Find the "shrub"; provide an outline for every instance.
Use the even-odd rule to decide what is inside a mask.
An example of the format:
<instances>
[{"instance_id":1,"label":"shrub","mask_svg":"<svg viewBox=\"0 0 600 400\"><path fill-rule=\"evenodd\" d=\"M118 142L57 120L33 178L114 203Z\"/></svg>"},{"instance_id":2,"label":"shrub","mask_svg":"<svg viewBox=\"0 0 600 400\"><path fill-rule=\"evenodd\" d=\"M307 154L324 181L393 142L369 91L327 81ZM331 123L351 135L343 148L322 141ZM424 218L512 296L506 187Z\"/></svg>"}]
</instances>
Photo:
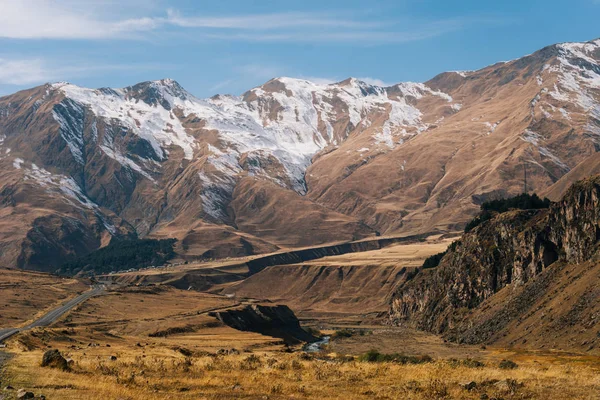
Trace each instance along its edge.
<instances>
[{"instance_id":1,"label":"shrub","mask_svg":"<svg viewBox=\"0 0 600 400\"><path fill-rule=\"evenodd\" d=\"M549 208L551 203L549 199L546 198L542 199L536 194L529 195L526 192L519 195L505 199L500 199L488 201L483 203L480 208L481 210L480 214L468 223L465 227L465 233L469 232L484 222L494 217L498 213L503 213L508 211L511 209L519 209L523 210L532 209L540 209Z\"/></svg>"},{"instance_id":2,"label":"shrub","mask_svg":"<svg viewBox=\"0 0 600 400\"><path fill-rule=\"evenodd\" d=\"M451 367L456 368L456 367L463 366L469 368L481 368L485 367L485 363L475 360L469 358L460 360L461 359L455 359L453 358L448 360L448 364L449 363Z\"/></svg>"},{"instance_id":3,"label":"shrub","mask_svg":"<svg viewBox=\"0 0 600 400\"><path fill-rule=\"evenodd\" d=\"M453 242L452 242L444 252L441 252L433 255L426 258L422 266L423 269L427 269L434 268L438 266L441 260L447 253L455 250L457 245L461 242L458 240Z\"/></svg>"},{"instance_id":4,"label":"shrub","mask_svg":"<svg viewBox=\"0 0 600 400\"><path fill-rule=\"evenodd\" d=\"M518 365L514 362L510 360L502 360L499 364L499 368L502 369L508 370L509 369L514 369L518 368Z\"/></svg>"},{"instance_id":5,"label":"shrub","mask_svg":"<svg viewBox=\"0 0 600 400\"><path fill-rule=\"evenodd\" d=\"M349 329L342 329L334 332L333 337L334 338L348 338L352 337L355 333L355 332Z\"/></svg>"},{"instance_id":6,"label":"shrub","mask_svg":"<svg viewBox=\"0 0 600 400\"><path fill-rule=\"evenodd\" d=\"M173 249L176 239L165 239L161 240L147 239L134 239L122 240L112 239L108 246L97 250L85 256L72 259L61 266L58 272L67 275L74 275L82 271L94 274L99 274L130 269L137 269L147 267L153 265L162 265L167 261L174 257L175 253Z\"/></svg>"},{"instance_id":7,"label":"shrub","mask_svg":"<svg viewBox=\"0 0 600 400\"><path fill-rule=\"evenodd\" d=\"M426 258L422 266L423 269L427 269L434 268L438 266L441 260L447 252L447 249L446 251L435 254Z\"/></svg>"},{"instance_id":8,"label":"shrub","mask_svg":"<svg viewBox=\"0 0 600 400\"><path fill-rule=\"evenodd\" d=\"M392 354L383 354L376 350L373 349L363 354L358 357L358 360L362 362L393 362L398 363L403 365L410 364L422 364L432 362L433 360L430 356L426 355L420 356L409 356L401 354L396 353Z\"/></svg>"}]
</instances>

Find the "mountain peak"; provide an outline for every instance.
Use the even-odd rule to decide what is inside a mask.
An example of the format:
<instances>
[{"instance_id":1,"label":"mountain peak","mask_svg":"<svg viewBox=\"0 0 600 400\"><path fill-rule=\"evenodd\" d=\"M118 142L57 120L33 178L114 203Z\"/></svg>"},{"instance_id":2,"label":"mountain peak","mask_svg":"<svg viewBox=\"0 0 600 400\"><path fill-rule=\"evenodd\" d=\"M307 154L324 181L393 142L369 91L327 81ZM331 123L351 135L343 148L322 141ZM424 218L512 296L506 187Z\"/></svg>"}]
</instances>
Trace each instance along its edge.
<instances>
[{"instance_id":1,"label":"mountain peak","mask_svg":"<svg viewBox=\"0 0 600 400\"><path fill-rule=\"evenodd\" d=\"M161 104L164 108L169 110L172 108L174 99L176 98L184 101L194 97L189 93L176 81L168 78L158 80L142 82L124 89L127 95L137 98L151 105Z\"/></svg>"}]
</instances>

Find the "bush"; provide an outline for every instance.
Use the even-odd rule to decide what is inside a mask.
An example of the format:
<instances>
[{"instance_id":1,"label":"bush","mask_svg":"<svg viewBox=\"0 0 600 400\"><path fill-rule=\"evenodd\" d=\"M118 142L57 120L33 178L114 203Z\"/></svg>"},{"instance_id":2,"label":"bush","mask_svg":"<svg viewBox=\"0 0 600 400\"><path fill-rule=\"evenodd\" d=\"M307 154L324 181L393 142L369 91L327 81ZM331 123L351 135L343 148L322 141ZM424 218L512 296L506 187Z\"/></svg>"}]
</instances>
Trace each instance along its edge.
<instances>
[{"instance_id":1,"label":"bush","mask_svg":"<svg viewBox=\"0 0 600 400\"><path fill-rule=\"evenodd\" d=\"M433 360L430 356L426 355L420 356L408 356L401 354L396 353L392 354L383 354L376 350L373 349L363 354L358 357L358 360L362 362L393 362L398 363L403 365L410 364L420 364L432 362Z\"/></svg>"},{"instance_id":2,"label":"bush","mask_svg":"<svg viewBox=\"0 0 600 400\"><path fill-rule=\"evenodd\" d=\"M434 268L438 266L441 260L447 253L455 250L457 245L461 242L458 240L453 242L452 242L444 252L441 252L433 255L425 259L425 260L422 266L422 269L427 269Z\"/></svg>"},{"instance_id":3,"label":"bush","mask_svg":"<svg viewBox=\"0 0 600 400\"><path fill-rule=\"evenodd\" d=\"M349 329L342 329L334 332L335 333L331 336L334 338L349 338L353 336L354 336L355 332Z\"/></svg>"},{"instance_id":4,"label":"bush","mask_svg":"<svg viewBox=\"0 0 600 400\"><path fill-rule=\"evenodd\" d=\"M175 256L173 247L177 239L165 239L161 240L147 239L139 239L117 240L113 238L108 246L97 250L85 256L76 258L67 262L60 267L59 273L69 275L74 275L83 271L96 274L108 273L112 271L120 271L130 269L137 269L147 267L153 265L162 265Z\"/></svg>"},{"instance_id":5,"label":"bush","mask_svg":"<svg viewBox=\"0 0 600 400\"><path fill-rule=\"evenodd\" d=\"M449 365L454 368L462 366L468 368L481 368L485 367L485 363L475 360L469 358L465 359L456 359L452 358L448 360Z\"/></svg>"},{"instance_id":6,"label":"bush","mask_svg":"<svg viewBox=\"0 0 600 400\"><path fill-rule=\"evenodd\" d=\"M425 259L425 260L422 266L423 269L427 269L434 268L438 266L441 260L447 252L447 249L446 251L439 253L433 255Z\"/></svg>"},{"instance_id":7,"label":"bush","mask_svg":"<svg viewBox=\"0 0 600 400\"><path fill-rule=\"evenodd\" d=\"M514 369L518 368L518 364L515 363L515 362L508 360L502 360L499 364L499 368L502 369L508 370L509 369Z\"/></svg>"},{"instance_id":8,"label":"bush","mask_svg":"<svg viewBox=\"0 0 600 400\"><path fill-rule=\"evenodd\" d=\"M480 208L482 212L465 226L465 233L469 232L486 221L494 217L498 213L503 213L513 209L527 210L528 209L540 209L549 208L551 203L549 199L546 198L542 199L534 193L535 194L530 195L526 193L521 194L510 198L504 199L493 200L483 203Z\"/></svg>"}]
</instances>

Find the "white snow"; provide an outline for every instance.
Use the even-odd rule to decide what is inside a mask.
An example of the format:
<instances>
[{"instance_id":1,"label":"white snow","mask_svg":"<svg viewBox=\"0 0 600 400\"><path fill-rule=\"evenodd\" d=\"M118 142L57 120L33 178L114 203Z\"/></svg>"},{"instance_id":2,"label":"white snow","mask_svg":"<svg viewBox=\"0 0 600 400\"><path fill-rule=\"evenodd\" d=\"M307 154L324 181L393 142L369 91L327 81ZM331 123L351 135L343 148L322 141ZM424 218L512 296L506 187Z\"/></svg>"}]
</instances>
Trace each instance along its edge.
<instances>
[{"instance_id":1,"label":"white snow","mask_svg":"<svg viewBox=\"0 0 600 400\"><path fill-rule=\"evenodd\" d=\"M557 46L559 50L558 64L543 66L546 71L557 73L559 77L558 82L548 94L556 100L563 102L571 102L575 104L585 113L595 118L600 117L600 105L596 99L598 90L600 90L600 62L593 57L594 52L600 48L600 41L584 43L564 43ZM561 112L566 119L571 118L562 111Z\"/></svg>"},{"instance_id":2,"label":"white snow","mask_svg":"<svg viewBox=\"0 0 600 400\"><path fill-rule=\"evenodd\" d=\"M13 162L13 167L16 169L21 169L21 167L24 162L24 160L20 158L15 158Z\"/></svg>"},{"instance_id":3,"label":"white snow","mask_svg":"<svg viewBox=\"0 0 600 400\"><path fill-rule=\"evenodd\" d=\"M181 123L171 112L160 105L150 105L131 96L124 89L110 90L95 90L83 88L74 85L61 83L53 85L53 88L61 91L69 98L80 104L90 108L96 115L109 121L116 119L120 124L125 126L150 143L158 156L164 158L165 154L162 147L174 144L184 149L186 159L192 159L194 139L186 133ZM162 84L158 81L152 83L171 104L175 105L185 101L174 96L167 86L169 82Z\"/></svg>"},{"instance_id":4,"label":"white snow","mask_svg":"<svg viewBox=\"0 0 600 400\"><path fill-rule=\"evenodd\" d=\"M541 135L531 130L526 130L521 136L521 140L522 140L531 144L537 148L540 155L547 158L552 162L567 172L570 171L570 167L563 162L546 147L542 146L542 142L546 139Z\"/></svg>"},{"instance_id":5,"label":"white snow","mask_svg":"<svg viewBox=\"0 0 600 400\"><path fill-rule=\"evenodd\" d=\"M261 170L259 162L247 172L251 175L262 175L282 186L289 187L303 195L306 191L304 175L314 155L329 146L337 146L345 137L335 137L333 126L347 115L350 127L337 135L347 135L356 127L368 128L376 118L384 120L381 128L373 134L373 140L390 148L402 143L409 136L425 131L429 126L421 121L422 113L411 101L426 96L435 96L449 103L453 101L448 94L433 90L422 83L403 83L385 88L369 84L355 79L333 84L318 84L306 80L281 77L250 91L246 100L236 96L217 96L210 99L198 99L184 90L173 80L161 80L130 88L92 90L65 83L51 85L48 90L59 90L74 103L90 110L105 121L103 140L99 145L105 154L128 168L152 180L150 173L145 167L147 160L134 160L119 150L113 143L111 126L121 126L148 141L158 156L164 159L169 157L167 147L173 145L182 148L186 159L194 160L203 145L187 132L177 115L194 116L202 121L205 130L217 132L219 147L210 146L207 161L199 176L202 186L202 201L207 213L216 218L223 218L223 205L233 190L238 175L244 172L239 164L241 156L264 158L273 157L280 162L286 179L281 179ZM62 125L61 133L74 157L83 163L83 126L74 128L61 114L55 113L54 118ZM144 101L142 90L151 90L156 104L149 104ZM92 141L100 141L97 122L93 121L91 127ZM453 109L460 110L461 104L451 104Z\"/></svg>"},{"instance_id":6,"label":"white snow","mask_svg":"<svg viewBox=\"0 0 600 400\"><path fill-rule=\"evenodd\" d=\"M465 71L450 71L459 75L464 78L466 78L469 74L473 72L474 71L467 70L463 70Z\"/></svg>"},{"instance_id":7,"label":"white snow","mask_svg":"<svg viewBox=\"0 0 600 400\"><path fill-rule=\"evenodd\" d=\"M488 130L487 135L489 135L493 133L496 129L500 123L502 121L499 121L495 123L485 122L484 124L487 128Z\"/></svg>"}]
</instances>

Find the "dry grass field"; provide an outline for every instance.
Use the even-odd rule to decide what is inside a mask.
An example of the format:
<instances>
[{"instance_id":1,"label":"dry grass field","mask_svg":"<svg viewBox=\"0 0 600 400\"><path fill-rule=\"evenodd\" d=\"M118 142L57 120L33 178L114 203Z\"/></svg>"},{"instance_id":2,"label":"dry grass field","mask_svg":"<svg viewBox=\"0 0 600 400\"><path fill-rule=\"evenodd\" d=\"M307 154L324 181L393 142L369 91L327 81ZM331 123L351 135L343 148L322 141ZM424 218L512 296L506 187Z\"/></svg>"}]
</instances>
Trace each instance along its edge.
<instances>
[{"instance_id":1,"label":"dry grass field","mask_svg":"<svg viewBox=\"0 0 600 400\"><path fill-rule=\"evenodd\" d=\"M79 293L89 290L89 286L80 280L61 278L42 273L8 269L0 269L0 328L13 327L18 327L60 304Z\"/></svg>"},{"instance_id":2,"label":"dry grass field","mask_svg":"<svg viewBox=\"0 0 600 400\"><path fill-rule=\"evenodd\" d=\"M0 391L0 399L14 400L17 389L23 388L52 400L265 399L450 399L597 399L600 392L600 357L562 352L533 352L515 348L509 349L451 344L432 334L377 324L355 323L364 317L364 310L379 310L396 281L375 274L382 271L395 271L420 265L425 257L446 248L448 241L434 238L428 242L391 247L372 252L331 257L302 264L270 268L249 279L255 279L265 272L288 271L292 276L281 275L268 290L275 296L281 296L299 315L318 315L305 320L333 339L320 353L304 353L300 346L287 347L281 339L237 330L224 325L208 313L254 303L254 299L245 296L177 289L169 284L116 286L78 306L49 328L37 328L9 339L5 350L12 355L0 379L2 386L11 385L16 390ZM53 293L67 294L86 289L86 284L40 275L37 279L46 300ZM73 361L70 372L40 366L42 354L52 347ZM306 271L311 274L316 270L315 293L308 290L299 296L302 282L292 271ZM26 304L6 301L14 315L34 315L41 303ZM33 303L35 291L28 277L22 284ZM515 362L517 368L501 368L503 359ZM148 275L160 282L160 271L148 271ZM363 273L375 276L371 281L364 281ZM328 308L339 311L328 316L324 311ZM338 285L330 279L343 276ZM181 266L186 273L194 266ZM11 281L16 286L18 277L12 276ZM168 273L178 273L175 267Z\"/></svg>"},{"instance_id":3,"label":"dry grass field","mask_svg":"<svg viewBox=\"0 0 600 400\"><path fill-rule=\"evenodd\" d=\"M323 399L530 399L597 399L600 388L599 360L590 358L535 354L518 354L499 351L489 353L484 361L478 363L465 359L439 359L417 364L397 362L367 362L357 358L332 354L316 357L300 352L260 351L229 355L219 355L191 352L182 355L182 350L160 346L151 346L135 351L119 347L111 350L117 359L111 360L107 350L65 351L66 355L74 360L73 371L67 372L39 367L43 350L18 351L8 370L11 384L17 388L23 387L52 399L85 399L94 400L117 399L140 400L169 399L288 399L292 398ZM517 369L502 369L499 365L504 357L512 357L518 364Z\"/></svg>"},{"instance_id":4,"label":"dry grass field","mask_svg":"<svg viewBox=\"0 0 600 400\"><path fill-rule=\"evenodd\" d=\"M239 298L267 299L274 302L288 305L301 319L315 321L319 323L345 323L352 324L379 319L380 314L388 310L391 293L416 267L420 267L428 256L444 251L453 240L434 236L423 242L393 245L377 250L331 256L296 264L269 267L246 279L229 285L221 291Z\"/></svg>"}]
</instances>

